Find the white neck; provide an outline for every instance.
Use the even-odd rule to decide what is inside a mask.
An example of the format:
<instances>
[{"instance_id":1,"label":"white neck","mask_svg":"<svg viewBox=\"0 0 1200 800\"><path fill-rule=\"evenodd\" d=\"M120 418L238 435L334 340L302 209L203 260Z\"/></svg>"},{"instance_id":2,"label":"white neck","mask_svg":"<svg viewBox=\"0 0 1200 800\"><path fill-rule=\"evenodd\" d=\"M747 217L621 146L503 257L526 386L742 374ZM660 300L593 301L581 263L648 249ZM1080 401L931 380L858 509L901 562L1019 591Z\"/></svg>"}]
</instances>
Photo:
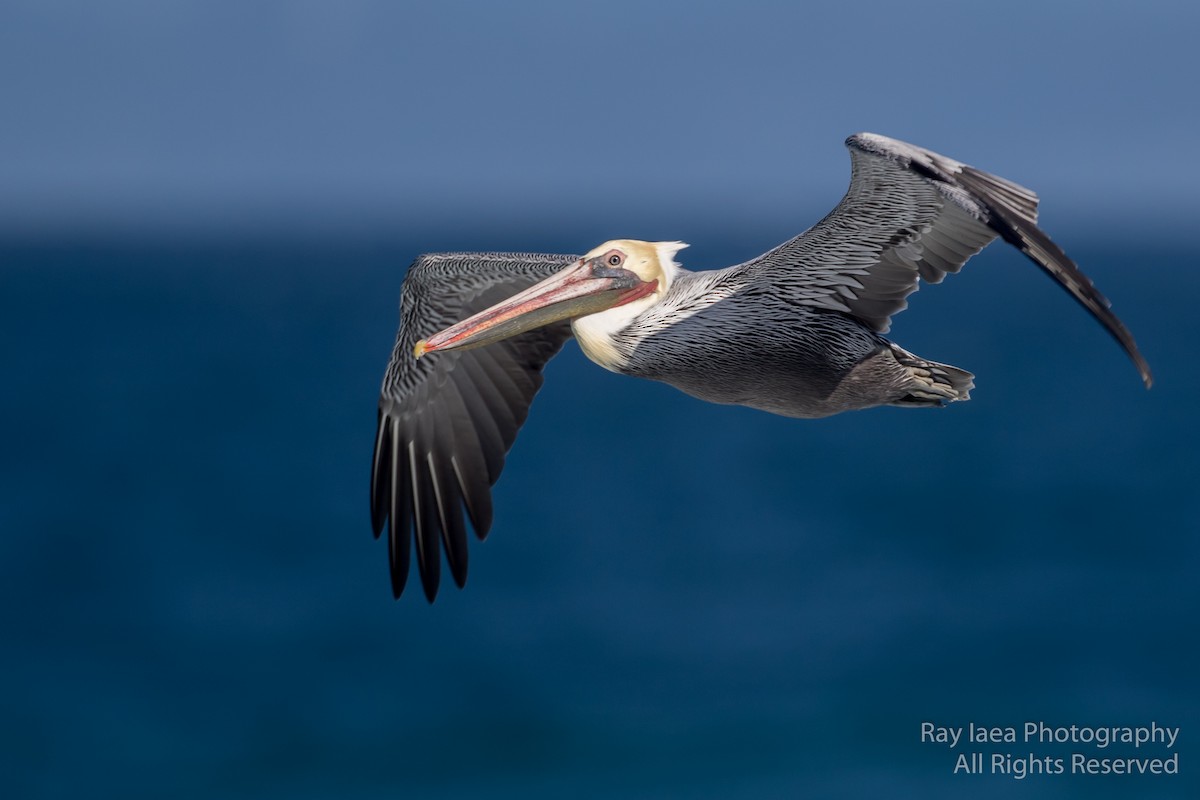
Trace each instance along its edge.
<instances>
[{"instance_id":1,"label":"white neck","mask_svg":"<svg viewBox=\"0 0 1200 800\"><path fill-rule=\"evenodd\" d=\"M657 304L667 292L679 270L678 265L668 259L662 265L662 276L655 291L643 298L593 314L583 316L572 320L572 330L582 350L589 359L607 369L617 372L628 362L628 355L621 352L616 343L616 336L630 325L637 317Z\"/></svg>"}]
</instances>

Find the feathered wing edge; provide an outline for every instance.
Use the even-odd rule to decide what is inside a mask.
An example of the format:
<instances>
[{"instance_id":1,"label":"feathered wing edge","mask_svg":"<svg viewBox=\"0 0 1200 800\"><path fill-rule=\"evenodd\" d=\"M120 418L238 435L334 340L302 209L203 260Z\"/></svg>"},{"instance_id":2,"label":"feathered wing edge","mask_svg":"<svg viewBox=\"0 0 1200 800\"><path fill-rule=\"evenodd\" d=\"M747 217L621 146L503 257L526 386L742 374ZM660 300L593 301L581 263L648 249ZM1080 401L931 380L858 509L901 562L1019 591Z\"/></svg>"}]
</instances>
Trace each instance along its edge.
<instances>
[{"instance_id":1,"label":"feathered wing edge","mask_svg":"<svg viewBox=\"0 0 1200 800\"><path fill-rule=\"evenodd\" d=\"M526 417L534 396L543 384L542 369L570 335L569 323L558 323L480 349L433 353L417 361L411 352L416 341L522 290L570 263L576 256L513 254L456 254L422 255L410 269L402 288L401 325L381 390L370 485L372 527L377 537L388 530L389 569L394 596L399 597L406 585L414 543L423 591L431 603L439 590L442 549L456 585L465 585L468 564L467 519L481 540L492 526L491 488L499 478L505 457Z\"/></svg>"},{"instance_id":2,"label":"feathered wing edge","mask_svg":"<svg viewBox=\"0 0 1200 800\"><path fill-rule=\"evenodd\" d=\"M932 182L949 201L978 219L1007 242L1021 251L1098 320L1120 345L1135 365L1146 387L1151 388L1153 381L1150 367L1138 348L1130 331L1112 311L1110 302L1070 257L1037 226L1037 195L1029 189L994 175L923 149L877 135L864 133L848 137L846 147L884 158L911 170Z\"/></svg>"},{"instance_id":3,"label":"feathered wing edge","mask_svg":"<svg viewBox=\"0 0 1200 800\"><path fill-rule=\"evenodd\" d=\"M1134 362L1147 386L1151 383L1150 370L1128 330L1111 311L1109 303L1072 260L1037 227L1038 195L1025 187L916 146L875 134L859 133L845 140L851 154L851 182L844 197L828 215L806 232L731 270L783 293L792 302L851 314L879 333L887 333L892 316L907 307L907 296L917 289L921 279L936 284L998 236L1017 247L1079 302L1114 336Z\"/></svg>"}]
</instances>

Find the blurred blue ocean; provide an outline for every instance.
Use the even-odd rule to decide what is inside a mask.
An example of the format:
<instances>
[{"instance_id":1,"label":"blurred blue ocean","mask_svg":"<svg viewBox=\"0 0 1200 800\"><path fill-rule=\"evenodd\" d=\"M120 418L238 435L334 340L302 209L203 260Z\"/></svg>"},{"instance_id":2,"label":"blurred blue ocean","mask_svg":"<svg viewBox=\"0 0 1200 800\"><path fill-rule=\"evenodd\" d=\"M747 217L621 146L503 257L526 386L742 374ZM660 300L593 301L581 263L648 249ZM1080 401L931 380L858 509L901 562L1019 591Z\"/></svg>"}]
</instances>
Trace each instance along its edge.
<instances>
[{"instance_id":1,"label":"blurred blue ocean","mask_svg":"<svg viewBox=\"0 0 1200 800\"><path fill-rule=\"evenodd\" d=\"M556 231L553 240L467 240L452 230L420 241L8 240L0 248L0 430L0 764L9 797L798 797L1195 797L1200 789L1200 692L1197 688L1200 559L1195 340L1200 274L1192 242L1146 244L1102 230L1057 236L1112 300L1157 372L1151 393L1106 334L1020 255L997 244L942 286L923 289L891 334L912 351L977 372L975 399L940 411L884 409L807 422L698 403L666 387L614 376L588 363L573 344L557 359L496 491L496 525L487 543L474 543L466 591L448 586L432 607L415 591L391 601L384 544L370 539L366 491L378 384L392 344L402 272L419 251L449 246L579 251L594 245L592 232ZM953 776L955 750L920 742L920 723L1018 725L1030 719L1057 725L1180 725L1179 776ZM694 269L755 256L779 239L711 225L681 257ZM1028 754L1022 743L974 749ZM1073 749L1035 746L1037 756Z\"/></svg>"}]
</instances>

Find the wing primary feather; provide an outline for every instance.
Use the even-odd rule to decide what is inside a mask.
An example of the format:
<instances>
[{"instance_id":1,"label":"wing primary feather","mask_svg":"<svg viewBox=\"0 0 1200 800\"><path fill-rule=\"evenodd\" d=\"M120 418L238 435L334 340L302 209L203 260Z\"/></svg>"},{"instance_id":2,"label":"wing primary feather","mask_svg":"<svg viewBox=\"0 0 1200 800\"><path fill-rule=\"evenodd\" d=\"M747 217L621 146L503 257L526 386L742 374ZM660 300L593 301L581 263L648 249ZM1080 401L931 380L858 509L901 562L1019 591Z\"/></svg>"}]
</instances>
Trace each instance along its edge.
<instances>
[{"instance_id":1,"label":"wing primary feather","mask_svg":"<svg viewBox=\"0 0 1200 800\"><path fill-rule=\"evenodd\" d=\"M472 387L463 389L460 395L475 425L487 470L489 487L495 484L501 474L508 446L506 442L507 438L501 429L497 406L503 405L507 411L507 405L502 398L496 398L495 394L500 390L488 380L486 368L475 360L465 361L461 363Z\"/></svg>"},{"instance_id":2,"label":"wing primary feather","mask_svg":"<svg viewBox=\"0 0 1200 800\"><path fill-rule=\"evenodd\" d=\"M485 540L493 522L493 508L488 484L482 479L487 477L481 474L482 466L471 456L456 456L452 462L454 473L462 489L468 516L479 540Z\"/></svg>"},{"instance_id":3,"label":"wing primary feather","mask_svg":"<svg viewBox=\"0 0 1200 800\"><path fill-rule=\"evenodd\" d=\"M370 506L372 526L374 536L377 540L382 533L392 501L391 463L391 420L380 409L377 413L377 434L373 451L370 487Z\"/></svg>"},{"instance_id":4,"label":"wing primary feather","mask_svg":"<svg viewBox=\"0 0 1200 800\"><path fill-rule=\"evenodd\" d=\"M467 539L462 509L462 501L452 467L439 453L430 451L427 456L427 461L431 486L436 506L438 522L452 578L460 589L465 585L468 564ZM449 430L441 414L436 414L435 439L440 443L449 443L448 452L454 452L457 446L453 432Z\"/></svg>"},{"instance_id":5,"label":"wing primary feather","mask_svg":"<svg viewBox=\"0 0 1200 800\"><path fill-rule=\"evenodd\" d=\"M1027 218L1022 217L1019 209L1011 208L989 195L987 183L979 179L976 170L966 168L960 178L964 186L984 202L991 216L989 223L1005 241L1016 247L1053 279L1097 319L1121 346L1136 366L1147 389L1153 385L1153 378L1149 365L1140 352L1130 331L1111 310L1111 304L1095 287L1091 280L1082 272L1071 258L1039 228Z\"/></svg>"},{"instance_id":6,"label":"wing primary feather","mask_svg":"<svg viewBox=\"0 0 1200 800\"><path fill-rule=\"evenodd\" d=\"M488 403L503 439L506 452L513 442L521 424L518 410L523 403L524 393L513 381L505 367L497 361L493 354L486 348L481 348L474 361L487 375L489 384L493 390Z\"/></svg>"},{"instance_id":7,"label":"wing primary feather","mask_svg":"<svg viewBox=\"0 0 1200 800\"><path fill-rule=\"evenodd\" d=\"M415 539L418 565L423 591L428 601L432 603L436 597L440 581L439 519L427 461L417 455L418 445L423 453L427 450L423 442L410 442L408 453L408 461L412 476L414 507Z\"/></svg>"},{"instance_id":8,"label":"wing primary feather","mask_svg":"<svg viewBox=\"0 0 1200 800\"><path fill-rule=\"evenodd\" d=\"M409 571L411 546L410 542L412 509L411 486L398 421L390 421L392 429L389 436L389 445L387 457L390 462L390 499L388 547L390 580L394 597L399 599L405 587Z\"/></svg>"},{"instance_id":9,"label":"wing primary feather","mask_svg":"<svg viewBox=\"0 0 1200 800\"><path fill-rule=\"evenodd\" d=\"M463 399L464 395L472 393L472 386L461 387L456 379L444 385L445 405L454 434L455 446L451 460L451 469L457 482L472 525L479 539L484 539L492 521L492 508L489 491L491 484L482 452L486 446L481 435L486 428L483 424L473 424L473 418ZM501 443L497 437L495 445L501 447Z\"/></svg>"}]
</instances>

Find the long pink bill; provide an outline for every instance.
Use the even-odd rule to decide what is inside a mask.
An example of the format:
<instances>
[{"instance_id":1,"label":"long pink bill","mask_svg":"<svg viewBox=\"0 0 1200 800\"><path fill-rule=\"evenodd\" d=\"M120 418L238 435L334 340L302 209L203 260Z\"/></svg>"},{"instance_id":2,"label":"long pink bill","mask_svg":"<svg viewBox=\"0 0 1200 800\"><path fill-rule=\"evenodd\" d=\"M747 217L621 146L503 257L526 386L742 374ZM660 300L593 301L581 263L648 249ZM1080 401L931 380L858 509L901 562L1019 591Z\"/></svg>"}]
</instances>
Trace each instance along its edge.
<instances>
[{"instance_id":1,"label":"long pink bill","mask_svg":"<svg viewBox=\"0 0 1200 800\"><path fill-rule=\"evenodd\" d=\"M655 288L657 282L641 282L634 273L624 272L596 277L592 264L581 260L507 300L418 342L413 351L417 358L434 351L477 347L499 341L562 320L599 312L647 294Z\"/></svg>"}]
</instances>

